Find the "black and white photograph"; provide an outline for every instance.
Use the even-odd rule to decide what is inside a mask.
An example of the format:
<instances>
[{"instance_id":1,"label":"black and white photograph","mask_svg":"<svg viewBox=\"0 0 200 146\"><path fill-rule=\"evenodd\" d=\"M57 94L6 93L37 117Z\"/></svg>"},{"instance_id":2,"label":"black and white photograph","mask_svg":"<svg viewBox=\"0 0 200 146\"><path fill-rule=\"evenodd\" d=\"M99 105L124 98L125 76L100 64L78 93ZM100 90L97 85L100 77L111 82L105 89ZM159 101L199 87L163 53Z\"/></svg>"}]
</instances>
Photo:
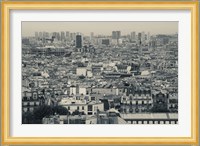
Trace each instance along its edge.
<instances>
[{"instance_id":1,"label":"black and white photograph","mask_svg":"<svg viewBox=\"0 0 200 146\"><path fill-rule=\"evenodd\" d=\"M21 57L21 70L22 74L21 81L21 89L22 95L21 99L22 111L22 124L178 124L178 21L23 21L21 24L22 48Z\"/></svg>"}]
</instances>

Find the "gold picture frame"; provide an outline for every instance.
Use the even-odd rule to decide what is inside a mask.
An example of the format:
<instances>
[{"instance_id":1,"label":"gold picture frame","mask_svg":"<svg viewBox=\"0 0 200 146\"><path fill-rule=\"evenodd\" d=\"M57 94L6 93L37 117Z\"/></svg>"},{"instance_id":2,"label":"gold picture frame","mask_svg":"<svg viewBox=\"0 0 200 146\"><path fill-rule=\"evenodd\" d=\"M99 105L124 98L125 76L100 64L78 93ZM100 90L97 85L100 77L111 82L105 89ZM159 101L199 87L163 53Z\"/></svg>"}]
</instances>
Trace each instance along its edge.
<instances>
[{"instance_id":1,"label":"gold picture frame","mask_svg":"<svg viewBox=\"0 0 200 146\"><path fill-rule=\"evenodd\" d=\"M102 2L98 1L94 2L90 1L51 2L20 2L8 1L6 2L2 2L2 43L1 61L2 71L1 81L2 87L2 95L1 93L2 100L1 105L2 113L1 111L2 117L1 121L2 123L1 129L2 137L2 144L86 144L151 144L198 144L199 139L198 124L199 119L198 94L199 79L198 62L199 59L198 54L198 1L193 1L159 2L124 2L120 1L116 2ZM9 42L10 38L10 10L40 10L42 9L49 10L60 10L64 9L73 10L127 10L135 9L140 10L191 10L191 22L192 50L192 66L191 70L192 74L192 79L191 83L192 87L191 104L192 104L191 123L191 137L119 137L54 137L11 137L10 134L10 93L10 76L9 78L10 70L10 60L9 62L10 54L10 46Z\"/></svg>"}]
</instances>

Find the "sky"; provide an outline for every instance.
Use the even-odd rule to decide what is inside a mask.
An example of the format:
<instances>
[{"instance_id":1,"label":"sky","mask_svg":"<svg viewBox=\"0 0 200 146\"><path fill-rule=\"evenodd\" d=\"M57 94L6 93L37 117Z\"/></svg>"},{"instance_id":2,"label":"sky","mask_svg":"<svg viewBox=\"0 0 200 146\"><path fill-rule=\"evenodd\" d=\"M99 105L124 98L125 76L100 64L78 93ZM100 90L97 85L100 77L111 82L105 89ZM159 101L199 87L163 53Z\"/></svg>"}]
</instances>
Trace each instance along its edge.
<instances>
[{"instance_id":1,"label":"sky","mask_svg":"<svg viewBox=\"0 0 200 146\"><path fill-rule=\"evenodd\" d=\"M174 21L162 21L149 22L145 21L141 22L127 21L128 22L123 21L123 22L116 21L110 22L112 21L102 22L104 21L94 22L60 22L52 21L54 22L30 21L29 22L25 21L27 22L22 22L22 35L23 37L30 36L34 36L35 32L45 31L48 32L58 32L62 31L77 32L83 33L85 35L90 35L91 32L94 32L95 35L111 35L112 31L117 31L117 30L121 31L121 34L124 35L129 34L134 31L137 32L142 32L142 31L146 32L150 32L150 34L173 34L178 33L178 22Z\"/></svg>"}]
</instances>

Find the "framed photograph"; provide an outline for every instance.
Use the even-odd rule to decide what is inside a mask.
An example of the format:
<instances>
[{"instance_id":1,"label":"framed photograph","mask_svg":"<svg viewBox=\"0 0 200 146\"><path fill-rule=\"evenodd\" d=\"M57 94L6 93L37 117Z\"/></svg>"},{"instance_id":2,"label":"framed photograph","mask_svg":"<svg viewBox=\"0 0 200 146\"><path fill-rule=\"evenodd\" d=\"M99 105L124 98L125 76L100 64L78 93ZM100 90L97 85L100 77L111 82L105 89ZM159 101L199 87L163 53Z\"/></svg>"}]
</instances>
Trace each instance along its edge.
<instances>
[{"instance_id":1,"label":"framed photograph","mask_svg":"<svg viewBox=\"0 0 200 146\"><path fill-rule=\"evenodd\" d=\"M2 144L122 144L198 144L198 120L199 116L198 105L198 28L198 1L160 2L94 2L82 1L80 2L2 2L2 50L1 54L2 78L1 82L2 86L2 121Z\"/></svg>"}]
</instances>

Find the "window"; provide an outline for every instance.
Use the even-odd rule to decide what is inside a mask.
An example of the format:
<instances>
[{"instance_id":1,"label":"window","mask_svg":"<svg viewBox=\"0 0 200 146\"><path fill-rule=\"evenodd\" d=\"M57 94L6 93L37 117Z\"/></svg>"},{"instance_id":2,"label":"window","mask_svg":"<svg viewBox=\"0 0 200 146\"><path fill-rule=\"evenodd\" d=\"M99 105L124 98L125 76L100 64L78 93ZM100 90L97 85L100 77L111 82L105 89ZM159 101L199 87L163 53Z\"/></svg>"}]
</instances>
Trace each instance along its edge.
<instances>
[{"instance_id":1,"label":"window","mask_svg":"<svg viewBox=\"0 0 200 146\"><path fill-rule=\"evenodd\" d=\"M70 110L70 106L69 105L68 110Z\"/></svg>"},{"instance_id":2,"label":"window","mask_svg":"<svg viewBox=\"0 0 200 146\"><path fill-rule=\"evenodd\" d=\"M132 124L137 124L137 121L132 121Z\"/></svg>"},{"instance_id":3,"label":"window","mask_svg":"<svg viewBox=\"0 0 200 146\"><path fill-rule=\"evenodd\" d=\"M84 106L82 106L82 110L84 110Z\"/></svg>"},{"instance_id":4,"label":"window","mask_svg":"<svg viewBox=\"0 0 200 146\"><path fill-rule=\"evenodd\" d=\"M33 107L31 107L30 109L31 113L33 111Z\"/></svg>"},{"instance_id":5,"label":"window","mask_svg":"<svg viewBox=\"0 0 200 146\"><path fill-rule=\"evenodd\" d=\"M143 124L148 124L147 121L143 121Z\"/></svg>"},{"instance_id":6,"label":"window","mask_svg":"<svg viewBox=\"0 0 200 146\"><path fill-rule=\"evenodd\" d=\"M27 112L27 108L23 108L23 111L26 112Z\"/></svg>"},{"instance_id":7,"label":"window","mask_svg":"<svg viewBox=\"0 0 200 146\"><path fill-rule=\"evenodd\" d=\"M34 104L34 102L30 102L30 105L33 106Z\"/></svg>"},{"instance_id":8,"label":"window","mask_svg":"<svg viewBox=\"0 0 200 146\"><path fill-rule=\"evenodd\" d=\"M95 100L95 97L91 97L91 100Z\"/></svg>"},{"instance_id":9,"label":"window","mask_svg":"<svg viewBox=\"0 0 200 146\"><path fill-rule=\"evenodd\" d=\"M77 106L77 110L79 110L79 106Z\"/></svg>"},{"instance_id":10,"label":"window","mask_svg":"<svg viewBox=\"0 0 200 146\"><path fill-rule=\"evenodd\" d=\"M27 102L23 102L24 107L26 104L27 106Z\"/></svg>"},{"instance_id":11,"label":"window","mask_svg":"<svg viewBox=\"0 0 200 146\"><path fill-rule=\"evenodd\" d=\"M153 121L149 121L149 124L153 124Z\"/></svg>"},{"instance_id":12,"label":"window","mask_svg":"<svg viewBox=\"0 0 200 146\"><path fill-rule=\"evenodd\" d=\"M35 92L33 95L33 99L37 99L37 94Z\"/></svg>"},{"instance_id":13,"label":"window","mask_svg":"<svg viewBox=\"0 0 200 146\"><path fill-rule=\"evenodd\" d=\"M175 124L175 121L171 121L171 124Z\"/></svg>"},{"instance_id":14,"label":"window","mask_svg":"<svg viewBox=\"0 0 200 146\"><path fill-rule=\"evenodd\" d=\"M92 105L88 105L88 111L92 111Z\"/></svg>"},{"instance_id":15,"label":"window","mask_svg":"<svg viewBox=\"0 0 200 146\"><path fill-rule=\"evenodd\" d=\"M131 121L126 122L129 124L131 124Z\"/></svg>"},{"instance_id":16,"label":"window","mask_svg":"<svg viewBox=\"0 0 200 146\"><path fill-rule=\"evenodd\" d=\"M159 124L158 121L154 121L154 124Z\"/></svg>"},{"instance_id":17,"label":"window","mask_svg":"<svg viewBox=\"0 0 200 146\"><path fill-rule=\"evenodd\" d=\"M165 124L169 124L169 121L165 121Z\"/></svg>"}]
</instances>

